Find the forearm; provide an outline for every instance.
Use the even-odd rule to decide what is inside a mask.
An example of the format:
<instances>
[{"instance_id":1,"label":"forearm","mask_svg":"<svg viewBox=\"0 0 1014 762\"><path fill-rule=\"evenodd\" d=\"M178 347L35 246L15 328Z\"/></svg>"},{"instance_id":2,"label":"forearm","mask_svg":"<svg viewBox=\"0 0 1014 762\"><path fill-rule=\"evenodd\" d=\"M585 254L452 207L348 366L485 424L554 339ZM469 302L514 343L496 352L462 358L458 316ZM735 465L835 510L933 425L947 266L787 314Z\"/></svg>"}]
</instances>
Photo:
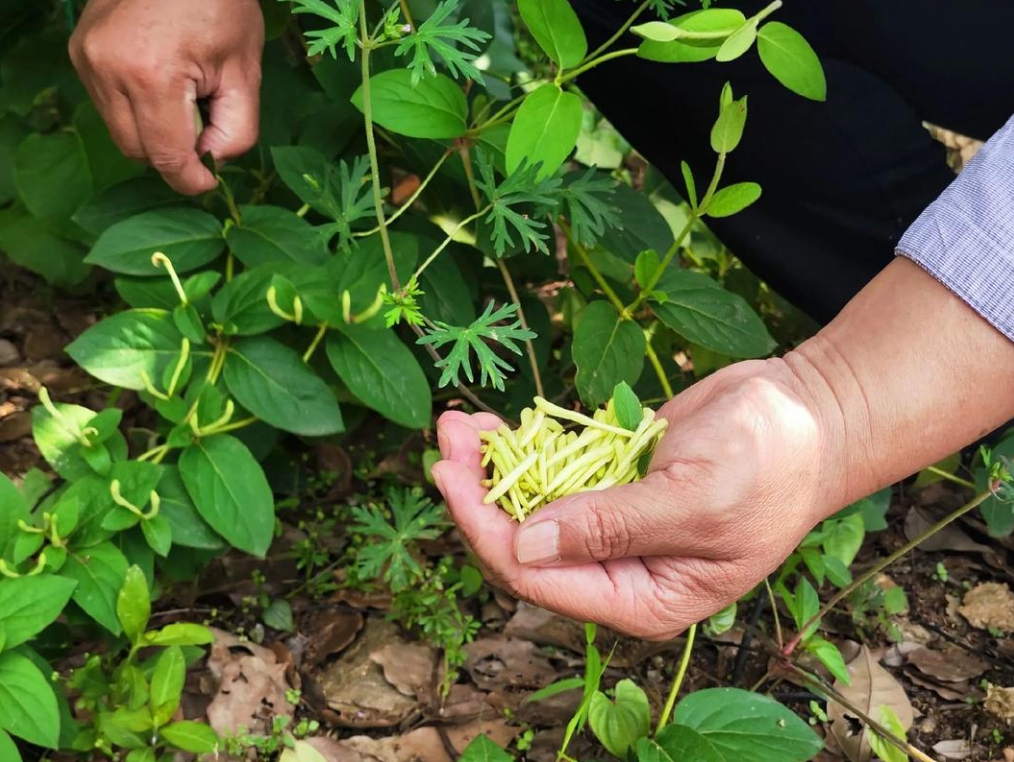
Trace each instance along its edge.
<instances>
[{"instance_id":1,"label":"forearm","mask_svg":"<svg viewBox=\"0 0 1014 762\"><path fill-rule=\"evenodd\" d=\"M824 454L832 504L844 505L896 481L962 448L1014 417L1014 344L918 265L900 256L864 289L825 330L784 358L811 399L821 423Z\"/></svg>"}]
</instances>

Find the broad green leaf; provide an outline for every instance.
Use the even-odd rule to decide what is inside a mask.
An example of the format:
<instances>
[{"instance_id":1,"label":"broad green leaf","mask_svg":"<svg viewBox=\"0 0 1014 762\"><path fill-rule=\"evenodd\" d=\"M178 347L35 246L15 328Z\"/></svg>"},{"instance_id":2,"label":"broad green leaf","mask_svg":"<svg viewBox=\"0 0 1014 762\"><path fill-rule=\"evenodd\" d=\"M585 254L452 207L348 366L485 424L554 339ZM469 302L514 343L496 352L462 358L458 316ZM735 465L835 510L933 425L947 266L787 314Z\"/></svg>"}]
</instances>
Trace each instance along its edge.
<instances>
[{"instance_id":1,"label":"broad green leaf","mask_svg":"<svg viewBox=\"0 0 1014 762\"><path fill-rule=\"evenodd\" d=\"M150 685L150 703L153 710L153 721L158 727L169 721L175 713L180 704L186 676L186 662L183 652L179 646L170 646L163 651L156 662Z\"/></svg>"},{"instance_id":2,"label":"broad green leaf","mask_svg":"<svg viewBox=\"0 0 1014 762\"><path fill-rule=\"evenodd\" d=\"M16 745L10 736L4 731L0 729L0 758L9 762L22 762L22 758Z\"/></svg>"},{"instance_id":3,"label":"broad green leaf","mask_svg":"<svg viewBox=\"0 0 1014 762\"><path fill-rule=\"evenodd\" d=\"M241 223L228 228L226 240L231 251L244 265L250 268L272 262L293 262L312 265L320 264L326 261L328 255L325 238L309 222L288 210L277 206L240 206Z\"/></svg>"},{"instance_id":4,"label":"broad green leaf","mask_svg":"<svg viewBox=\"0 0 1014 762\"><path fill-rule=\"evenodd\" d=\"M828 670L835 678L846 685L850 685L851 681L849 672L840 650L833 643L816 634L805 643L805 650L813 654Z\"/></svg>"},{"instance_id":5,"label":"broad green leaf","mask_svg":"<svg viewBox=\"0 0 1014 762\"><path fill-rule=\"evenodd\" d=\"M583 109L581 99L572 93L565 92L557 84L547 83L526 97L514 119L506 149L507 173L512 173L523 163L531 164L542 163L538 176L546 177L554 174L575 148L582 127Z\"/></svg>"},{"instance_id":6,"label":"broad green leaf","mask_svg":"<svg viewBox=\"0 0 1014 762\"><path fill-rule=\"evenodd\" d=\"M20 144L31 132L14 114L8 114L0 117L0 204L6 204L14 199L16 194L14 175L15 155Z\"/></svg>"},{"instance_id":7,"label":"broad green leaf","mask_svg":"<svg viewBox=\"0 0 1014 762\"><path fill-rule=\"evenodd\" d=\"M473 323L476 317L473 295L461 270L453 259L441 256L425 270L419 280L419 285L424 292L419 301L424 314L434 320L454 325L467 325Z\"/></svg>"},{"instance_id":8,"label":"broad green leaf","mask_svg":"<svg viewBox=\"0 0 1014 762\"><path fill-rule=\"evenodd\" d=\"M324 436L344 431L341 412L333 392L327 385L304 361L298 353L273 339L265 337L256 337L243 340L231 347L225 363L223 377L229 390L236 400L252 413L270 425L288 432L306 436Z\"/></svg>"},{"instance_id":9,"label":"broad green leaf","mask_svg":"<svg viewBox=\"0 0 1014 762\"><path fill-rule=\"evenodd\" d=\"M655 739L640 739L637 748L637 762L684 762L690 760L697 762L732 762L731 758L726 758L702 735L695 730L681 725L670 725ZM768 762L773 762L777 758L772 757Z\"/></svg>"},{"instance_id":10,"label":"broad green leaf","mask_svg":"<svg viewBox=\"0 0 1014 762\"><path fill-rule=\"evenodd\" d=\"M77 582L72 600L97 622L115 635L121 635L122 627L117 616L117 602L127 574L128 562L122 551L109 541L97 546L69 553L60 575Z\"/></svg>"},{"instance_id":11,"label":"broad green leaf","mask_svg":"<svg viewBox=\"0 0 1014 762\"><path fill-rule=\"evenodd\" d=\"M179 461L180 473L196 508L210 526L236 548L263 558L271 543L275 526L273 494L262 469L245 446L237 439L228 435L218 435L202 440L184 450Z\"/></svg>"},{"instance_id":12,"label":"broad green leaf","mask_svg":"<svg viewBox=\"0 0 1014 762\"><path fill-rule=\"evenodd\" d=\"M603 301L596 301L588 305L581 314L575 333L572 351L577 370L575 382L582 400L589 408L596 408L608 400L617 384L623 381L633 385L641 375L646 347L644 333L636 323L622 320L611 305Z\"/></svg>"},{"instance_id":13,"label":"broad green leaf","mask_svg":"<svg viewBox=\"0 0 1014 762\"><path fill-rule=\"evenodd\" d=\"M113 225L104 231L88 255L85 261L119 274L154 277L168 277L164 268L156 267L150 259L155 252L162 252L171 260L176 271L182 273L192 271L210 263L222 253L225 243L220 222L208 213L193 208L167 208L144 212Z\"/></svg>"},{"instance_id":14,"label":"broad green leaf","mask_svg":"<svg viewBox=\"0 0 1014 762\"><path fill-rule=\"evenodd\" d=\"M269 264L240 274L221 288L212 300L212 315L215 323L222 326L225 333L232 335L257 335L282 325L285 321L269 309L267 294L277 267Z\"/></svg>"},{"instance_id":15,"label":"broad green leaf","mask_svg":"<svg viewBox=\"0 0 1014 762\"><path fill-rule=\"evenodd\" d=\"M743 133L747 116L747 96L722 106L719 116L714 125L711 134L711 146L716 153L723 154L731 153L740 143Z\"/></svg>"},{"instance_id":16,"label":"broad green leaf","mask_svg":"<svg viewBox=\"0 0 1014 762\"><path fill-rule=\"evenodd\" d=\"M0 651L12 649L33 638L59 617L74 592L75 584L69 580L54 576L38 576L3 580L0 584Z\"/></svg>"},{"instance_id":17,"label":"broad green leaf","mask_svg":"<svg viewBox=\"0 0 1014 762\"><path fill-rule=\"evenodd\" d=\"M865 731L869 740L870 747L875 756L885 762L908 762L909 756L896 746L867 727ZM882 705L877 708L875 715L878 722L889 731L899 741L906 742L907 734L904 725L896 712L889 705Z\"/></svg>"},{"instance_id":18,"label":"broad green leaf","mask_svg":"<svg viewBox=\"0 0 1014 762\"><path fill-rule=\"evenodd\" d=\"M15 181L20 198L30 212L38 218L68 219L92 194L92 180L83 146L78 135L72 131L59 131L44 135L36 133L29 136L20 144L15 161Z\"/></svg>"},{"instance_id":19,"label":"broad green leaf","mask_svg":"<svg viewBox=\"0 0 1014 762\"><path fill-rule=\"evenodd\" d=\"M130 307L139 309L150 308L172 311L180 305L180 299L171 281L167 279L121 277L114 280L116 291ZM204 301L222 279L222 274L212 271L203 271L181 279L182 286L191 304Z\"/></svg>"},{"instance_id":20,"label":"broad green leaf","mask_svg":"<svg viewBox=\"0 0 1014 762\"><path fill-rule=\"evenodd\" d=\"M705 633L710 637L715 637L729 631L734 626L738 609L737 603L735 602L708 618L705 624Z\"/></svg>"},{"instance_id":21,"label":"broad green leaf","mask_svg":"<svg viewBox=\"0 0 1014 762\"><path fill-rule=\"evenodd\" d=\"M594 694L589 708L588 719L590 727L607 751L620 759L625 759L640 739L648 736L651 730L651 711L647 696L641 688L630 679L624 679L617 684L615 690L615 701L610 701L600 690Z\"/></svg>"},{"instance_id":22,"label":"broad green leaf","mask_svg":"<svg viewBox=\"0 0 1014 762\"><path fill-rule=\"evenodd\" d=\"M682 700L675 711L674 724L657 736L658 744L668 751L670 734L678 736L680 727L691 729L700 735L717 754L713 759L731 762L805 762L822 750L823 742L798 716L776 701L763 695L729 688L699 690ZM675 760L710 759L705 757L673 755Z\"/></svg>"},{"instance_id":23,"label":"broad green leaf","mask_svg":"<svg viewBox=\"0 0 1014 762\"><path fill-rule=\"evenodd\" d=\"M479 735L467 746L458 762L513 762L513 758L486 735Z\"/></svg>"},{"instance_id":24,"label":"broad green leaf","mask_svg":"<svg viewBox=\"0 0 1014 762\"><path fill-rule=\"evenodd\" d=\"M160 178L145 176L131 179L102 191L85 203L73 216L73 221L90 234L96 236L100 235L111 226L144 212L178 205L181 197Z\"/></svg>"},{"instance_id":25,"label":"broad green leaf","mask_svg":"<svg viewBox=\"0 0 1014 762\"><path fill-rule=\"evenodd\" d=\"M23 206L15 205L0 210L0 249L13 262L42 276L50 283L59 286L76 285L86 278L90 269L83 261L85 252L81 246L62 237L50 227L48 223L31 216Z\"/></svg>"},{"instance_id":26,"label":"broad green leaf","mask_svg":"<svg viewBox=\"0 0 1014 762\"><path fill-rule=\"evenodd\" d=\"M414 84L412 72L407 69L393 69L374 75L370 80L373 117L376 124L397 134L419 138L446 139L462 137L467 130L467 103L462 89L452 80L440 74L428 77ZM361 86L353 96L352 103L362 111L363 90Z\"/></svg>"},{"instance_id":27,"label":"broad green leaf","mask_svg":"<svg viewBox=\"0 0 1014 762\"><path fill-rule=\"evenodd\" d=\"M147 706L132 708L122 707L112 712L100 712L95 724L100 732L116 745L125 748L137 748L146 746L151 735L152 721L150 710Z\"/></svg>"},{"instance_id":28,"label":"broad green leaf","mask_svg":"<svg viewBox=\"0 0 1014 762\"><path fill-rule=\"evenodd\" d=\"M56 695L50 681L28 657L16 652L0 653L0 729L34 744L49 748L56 748L59 739L60 717Z\"/></svg>"},{"instance_id":29,"label":"broad green leaf","mask_svg":"<svg viewBox=\"0 0 1014 762\"><path fill-rule=\"evenodd\" d=\"M610 198L610 202L619 212L620 224L608 226L599 242L600 247L633 265L640 254L649 249L659 253L667 252L674 240L673 232L666 220L647 196L625 184L619 184Z\"/></svg>"},{"instance_id":30,"label":"broad green leaf","mask_svg":"<svg viewBox=\"0 0 1014 762\"><path fill-rule=\"evenodd\" d=\"M161 728L160 733L162 739L178 749L196 754L212 753L218 750L220 742L218 737L213 729L202 723L190 721L183 721Z\"/></svg>"},{"instance_id":31,"label":"broad green leaf","mask_svg":"<svg viewBox=\"0 0 1014 762\"><path fill-rule=\"evenodd\" d=\"M820 600L815 588L805 576L800 578L794 595L783 595L790 608L797 631L802 633L803 640L813 636L820 622L814 622L807 627L808 623L820 612Z\"/></svg>"},{"instance_id":32,"label":"broad green leaf","mask_svg":"<svg viewBox=\"0 0 1014 762\"><path fill-rule=\"evenodd\" d=\"M28 520L29 504L11 480L5 475L0 472L0 558L5 558L9 547L20 532L18 528L18 520Z\"/></svg>"},{"instance_id":33,"label":"broad green leaf","mask_svg":"<svg viewBox=\"0 0 1014 762\"><path fill-rule=\"evenodd\" d=\"M820 60L814 50L801 34L791 27L781 22L774 21L764 24L758 31L758 52L762 62L771 74L788 89L804 97L818 101L826 101L827 89L826 79Z\"/></svg>"},{"instance_id":34,"label":"broad green leaf","mask_svg":"<svg viewBox=\"0 0 1014 762\"><path fill-rule=\"evenodd\" d=\"M742 182L722 188L714 194L704 213L708 216L716 218L725 218L736 214L750 206L758 200L762 194L761 186L752 182Z\"/></svg>"},{"instance_id":35,"label":"broad green leaf","mask_svg":"<svg viewBox=\"0 0 1014 762\"><path fill-rule=\"evenodd\" d=\"M160 515L165 517L171 528L172 541L174 545L205 550L219 550L226 546L224 541L207 523L195 508L177 468L173 466L164 468L158 491L161 498Z\"/></svg>"},{"instance_id":36,"label":"broad green leaf","mask_svg":"<svg viewBox=\"0 0 1014 762\"><path fill-rule=\"evenodd\" d=\"M727 62L737 59L747 52L753 45L757 38L757 23L750 20L725 40L718 52L716 58L720 62Z\"/></svg>"},{"instance_id":37,"label":"broad green leaf","mask_svg":"<svg viewBox=\"0 0 1014 762\"><path fill-rule=\"evenodd\" d=\"M822 524L824 553L837 559L846 567L850 567L859 552L865 537L865 527L862 515L858 512L846 517L829 519Z\"/></svg>"},{"instance_id":38,"label":"broad green leaf","mask_svg":"<svg viewBox=\"0 0 1014 762\"><path fill-rule=\"evenodd\" d=\"M769 353L775 345L762 320L741 297L717 286L714 282L698 274L671 268L656 288L667 296L665 303L651 302L651 309L663 323L678 334L692 342L730 357L747 358L761 357Z\"/></svg>"},{"instance_id":39,"label":"broad green leaf","mask_svg":"<svg viewBox=\"0 0 1014 762\"><path fill-rule=\"evenodd\" d=\"M126 158L111 137L106 124L90 99L81 103L74 112L73 124L82 144L87 160L87 165L95 191L100 192L142 174L145 170L145 164Z\"/></svg>"},{"instance_id":40,"label":"broad green leaf","mask_svg":"<svg viewBox=\"0 0 1014 762\"><path fill-rule=\"evenodd\" d=\"M573 68L584 59L588 51L588 43L584 30L578 17L568 0L518 0L517 4L521 17L538 44L549 57L563 69Z\"/></svg>"},{"instance_id":41,"label":"broad green leaf","mask_svg":"<svg viewBox=\"0 0 1014 762\"><path fill-rule=\"evenodd\" d=\"M288 601L284 599L275 599L263 613L263 621L265 625L281 632L294 632L295 627L294 625L292 608Z\"/></svg>"},{"instance_id":42,"label":"broad green leaf","mask_svg":"<svg viewBox=\"0 0 1014 762\"><path fill-rule=\"evenodd\" d=\"M207 645L214 642L214 636L208 628L201 625L186 623L175 623L166 626L159 630L147 633L145 637L146 644L153 646L178 646L182 647Z\"/></svg>"},{"instance_id":43,"label":"broad green leaf","mask_svg":"<svg viewBox=\"0 0 1014 762\"><path fill-rule=\"evenodd\" d=\"M123 585L118 594L117 601L117 617L126 636L132 644L137 643L146 630L151 612L151 602L147 579L141 569L136 566L132 566L128 569Z\"/></svg>"},{"instance_id":44,"label":"broad green leaf","mask_svg":"<svg viewBox=\"0 0 1014 762\"><path fill-rule=\"evenodd\" d=\"M621 426L632 431L636 430L643 418L643 411L641 403L631 386L624 381L618 384L615 388L612 396L612 400L617 418Z\"/></svg>"},{"instance_id":45,"label":"broad green leaf","mask_svg":"<svg viewBox=\"0 0 1014 762\"><path fill-rule=\"evenodd\" d=\"M86 450L96 450L97 444L86 449L74 433L94 425L97 418L96 413L84 407L62 403L53 403L63 420L56 419L45 406L40 405L32 409L32 423L33 437L41 454L59 475L70 481L76 481L94 472L85 455ZM121 433L114 431L103 443L112 457L118 460L127 457L127 444ZM95 442L94 434L89 441Z\"/></svg>"},{"instance_id":46,"label":"broad green leaf","mask_svg":"<svg viewBox=\"0 0 1014 762\"><path fill-rule=\"evenodd\" d=\"M400 425L413 429L427 429L432 423L432 395L429 383L417 359L392 330L370 330L356 325L346 325L329 336L326 349L329 360L334 370L354 395L367 406Z\"/></svg>"},{"instance_id":47,"label":"broad green leaf","mask_svg":"<svg viewBox=\"0 0 1014 762\"><path fill-rule=\"evenodd\" d=\"M715 58L726 40L744 25L746 18L742 12L736 9L712 8L682 15L668 23L674 30L669 32L661 27L651 26L650 31L655 39L645 39L638 49L638 56L650 60L666 63L689 63L705 61ZM671 35L672 40L664 40Z\"/></svg>"},{"instance_id":48,"label":"broad green leaf","mask_svg":"<svg viewBox=\"0 0 1014 762\"><path fill-rule=\"evenodd\" d=\"M103 382L135 390L143 390L142 371L157 384L161 380L168 366L175 365L180 355L182 339L170 312L162 310L130 310L112 315L86 331L67 347L66 352L86 371Z\"/></svg>"},{"instance_id":49,"label":"broad green leaf","mask_svg":"<svg viewBox=\"0 0 1014 762\"><path fill-rule=\"evenodd\" d=\"M129 752L126 757L125 762L157 762L156 750L151 747L144 747L146 748L134 749Z\"/></svg>"}]
</instances>

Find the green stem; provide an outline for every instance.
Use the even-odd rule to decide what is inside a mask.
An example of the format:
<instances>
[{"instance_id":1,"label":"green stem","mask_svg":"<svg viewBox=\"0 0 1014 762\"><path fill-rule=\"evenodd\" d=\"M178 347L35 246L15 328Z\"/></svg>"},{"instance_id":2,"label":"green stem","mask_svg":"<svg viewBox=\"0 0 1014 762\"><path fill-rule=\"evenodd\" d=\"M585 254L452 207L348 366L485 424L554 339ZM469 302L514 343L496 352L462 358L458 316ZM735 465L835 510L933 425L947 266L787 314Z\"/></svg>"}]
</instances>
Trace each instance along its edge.
<instances>
[{"instance_id":1,"label":"green stem","mask_svg":"<svg viewBox=\"0 0 1014 762\"><path fill-rule=\"evenodd\" d=\"M220 191L228 209L233 222L237 225L241 224L241 216L235 201L235 197L229 185L221 175L217 175L216 178L218 180Z\"/></svg>"},{"instance_id":2,"label":"green stem","mask_svg":"<svg viewBox=\"0 0 1014 762\"><path fill-rule=\"evenodd\" d=\"M591 260L584 246L574 238L570 227L566 222L560 221L560 225L571 245L577 253L582 264L587 268L601 290L623 319L630 319L633 312L625 308L622 301L611 286Z\"/></svg>"},{"instance_id":3,"label":"green stem","mask_svg":"<svg viewBox=\"0 0 1014 762\"><path fill-rule=\"evenodd\" d=\"M240 421L228 424L203 433L206 436L222 434L228 433L245 428L258 422L260 418L254 417L250 417Z\"/></svg>"},{"instance_id":4,"label":"green stem","mask_svg":"<svg viewBox=\"0 0 1014 762\"><path fill-rule=\"evenodd\" d=\"M329 327L326 322L322 322L313 340L304 354L303 359L304 363L309 363L315 352L326 335L328 331Z\"/></svg>"},{"instance_id":5,"label":"green stem","mask_svg":"<svg viewBox=\"0 0 1014 762\"><path fill-rule=\"evenodd\" d=\"M776 636L776 640L779 650L783 649L784 645L783 635L774 592L770 583L767 577L765 577L764 583L769 603L773 616Z\"/></svg>"},{"instance_id":6,"label":"green stem","mask_svg":"<svg viewBox=\"0 0 1014 762\"><path fill-rule=\"evenodd\" d=\"M374 206L385 257L392 285L395 290L401 290L383 206L383 201L380 183L380 174L379 159L374 131L370 77L370 54L373 42L368 33L365 5L361 5L359 10L360 30L362 42L362 109L364 117L367 145L371 168Z\"/></svg>"},{"instance_id":7,"label":"green stem","mask_svg":"<svg viewBox=\"0 0 1014 762\"><path fill-rule=\"evenodd\" d=\"M558 76L556 81L558 85L562 85L571 81L587 71L609 61L628 56L637 55L639 48L629 48L616 51L602 55L582 65L575 69L569 71L564 75Z\"/></svg>"},{"instance_id":8,"label":"green stem","mask_svg":"<svg viewBox=\"0 0 1014 762\"><path fill-rule=\"evenodd\" d=\"M653 328L645 331L646 345L646 354L658 378L667 399L672 399L675 395L664 368L657 353L651 344L654 334L654 325Z\"/></svg>"},{"instance_id":9,"label":"green stem","mask_svg":"<svg viewBox=\"0 0 1014 762\"><path fill-rule=\"evenodd\" d=\"M945 471L935 466L930 466L923 470L925 470L943 479L963 487L975 490L977 486L972 482Z\"/></svg>"},{"instance_id":10,"label":"green stem","mask_svg":"<svg viewBox=\"0 0 1014 762\"><path fill-rule=\"evenodd\" d=\"M632 15L620 28L616 33L598 48L585 58L581 63L582 64L594 59L601 55L619 40L633 25L637 20L650 6L650 2L647 1L642 3Z\"/></svg>"},{"instance_id":11,"label":"green stem","mask_svg":"<svg viewBox=\"0 0 1014 762\"><path fill-rule=\"evenodd\" d=\"M659 734L668 723L674 709L676 701L686 675L690 662L697 630L697 624L693 624L687 632L686 641L678 670L673 682L665 705L661 714L655 731L655 735Z\"/></svg>"},{"instance_id":12,"label":"green stem","mask_svg":"<svg viewBox=\"0 0 1014 762\"><path fill-rule=\"evenodd\" d=\"M393 223L412 207L422 194L440 169L451 154L452 150L448 149L425 178L422 181L419 186L400 208L397 209L386 221L389 226ZM353 236L357 238L369 237L381 231L379 225L368 231L354 233Z\"/></svg>"},{"instance_id":13,"label":"green stem","mask_svg":"<svg viewBox=\"0 0 1014 762\"><path fill-rule=\"evenodd\" d=\"M463 229L480 218L489 211L491 207L486 208L466 218L460 222L426 260L421 264L415 272L412 279L418 282L419 278L429 266L455 239L458 233Z\"/></svg>"},{"instance_id":14,"label":"green stem","mask_svg":"<svg viewBox=\"0 0 1014 762\"><path fill-rule=\"evenodd\" d=\"M825 616L839 603L857 589L878 576L881 572L954 522L978 507L994 494L991 489L979 494L963 506L930 527L922 533L876 564L868 571L830 598L813 617L799 628L799 632L781 651L786 656L791 655L802 639L804 633Z\"/></svg>"},{"instance_id":15,"label":"green stem","mask_svg":"<svg viewBox=\"0 0 1014 762\"><path fill-rule=\"evenodd\" d=\"M511 299L517 309L516 313L522 328L526 331L530 331L529 325L520 302L519 296L512 277L503 260L497 257L495 261L504 281ZM545 397L545 392L537 357L532 339L526 339L525 343L527 356L532 370L537 396Z\"/></svg>"}]
</instances>

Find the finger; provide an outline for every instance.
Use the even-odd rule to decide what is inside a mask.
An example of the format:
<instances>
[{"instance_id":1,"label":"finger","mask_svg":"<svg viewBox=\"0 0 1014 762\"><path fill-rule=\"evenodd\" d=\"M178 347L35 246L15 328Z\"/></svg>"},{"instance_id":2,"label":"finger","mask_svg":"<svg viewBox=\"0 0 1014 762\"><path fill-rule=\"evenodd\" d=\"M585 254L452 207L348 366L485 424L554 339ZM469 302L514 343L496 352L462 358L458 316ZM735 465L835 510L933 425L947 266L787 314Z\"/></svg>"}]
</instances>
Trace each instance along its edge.
<instances>
[{"instance_id":1,"label":"finger","mask_svg":"<svg viewBox=\"0 0 1014 762\"><path fill-rule=\"evenodd\" d=\"M251 63L248 67L230 62L223 69L218 87L209 97L209 121L199 139L197 149L200 156L210 151L217 160L228 160L249 151L257 142L259 131L259 115L260 85L259 62Z\"/></svg>"},{"instance_id":2,"label":"finger","mask_svg":"<svg viewBox=\"0 0 1014 762\"><path fill-rule=\"evenodd\" d=\"M559 500L545 507L518 529L515 551L519 563L534 566L567 566L625 558L658 556L721 557L725 545L720 528L714 525L712 511L706 509L704 499L692 483L693 468L686 469L682 477L679 469L671 468L650 474L641 481L607 490L586 492Z\"/></svg>"},{"instance_id":3,"label":"finger","mask_svg":"<svg viewBox=\"0 0 1014 762\"><path fill-rule=\"evenodd\" d=\"M437 437L441 452L445 459L478 464L481 460L479 453L480 441L478 435L480 430L496 430L503 422L495 415L484 413L471 415L458 411L448 411L439 418L437 428Z\"/></svg>"},{"instance_id":4,"label":"finger","mask_svg":"<svg viewBox=\"0 0 1014 762\"><path fill-rule=\"evenodd\" d=\"M111 138L120 150L126 157L137 160L142 160L146 158L144 148L139 135L132 105L126 95L120 92L106 93L98 90L93 97L96 107L106 124Z\"/></svg>"},{"instance_id":5,"label":"finger","mask_svg":"<svg viewBox=\"0 0 1014 762\"><path fill-rule=\"evenodd\" d=\"M196 84L191 80L174 79L145 90L133 90L129 93L139 133L147 160L176 191L186 194L194 195L212 190L218 183L211 173L201 162L196 149L196 127L194 121L194 110L196 106Z\"/></svg>"}]
</instances>

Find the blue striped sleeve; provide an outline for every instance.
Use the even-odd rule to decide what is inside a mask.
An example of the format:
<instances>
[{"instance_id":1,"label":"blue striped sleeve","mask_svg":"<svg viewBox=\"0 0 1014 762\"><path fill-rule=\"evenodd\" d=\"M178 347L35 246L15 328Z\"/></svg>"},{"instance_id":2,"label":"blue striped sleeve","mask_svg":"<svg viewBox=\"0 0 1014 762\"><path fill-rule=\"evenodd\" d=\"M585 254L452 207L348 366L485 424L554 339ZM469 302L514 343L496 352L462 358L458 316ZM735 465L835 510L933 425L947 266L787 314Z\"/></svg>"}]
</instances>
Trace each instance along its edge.
<instances>
[{"instance_id":1,"label":"blue striped sleeve","mask_svg":"<svg viewBox=\"0 0 1014 762\"><path fill-rule=\"evenodd\" d=\"M924 211L898 243L897 253L916 262L967 303L985 319L1010 339L1014 341L1014 117L982 147L983 148L939 198Z\"/></svg>"}]
</instances>

